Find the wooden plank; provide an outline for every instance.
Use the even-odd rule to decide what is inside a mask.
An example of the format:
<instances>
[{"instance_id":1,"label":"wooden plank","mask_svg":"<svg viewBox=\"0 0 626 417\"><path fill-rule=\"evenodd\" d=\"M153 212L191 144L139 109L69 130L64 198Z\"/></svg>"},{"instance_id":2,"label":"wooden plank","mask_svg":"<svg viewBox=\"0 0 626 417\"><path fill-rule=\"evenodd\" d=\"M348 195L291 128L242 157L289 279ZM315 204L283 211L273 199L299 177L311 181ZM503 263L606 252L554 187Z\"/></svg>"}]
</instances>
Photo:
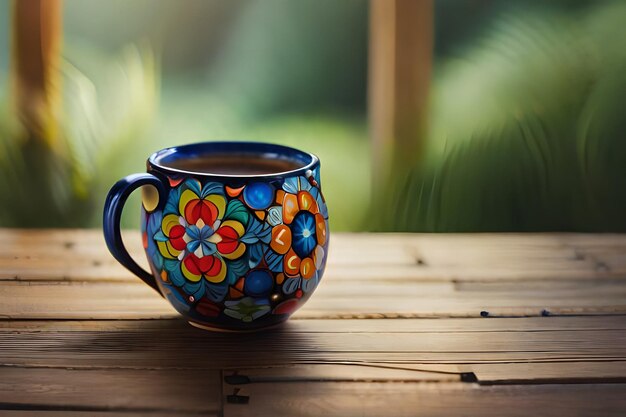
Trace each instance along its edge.
<instances>
[{"instance_id":1,"label":"wooden plank","mask_svg":"<svg viewBox=\"0 0 626 417\"><path fill-rule=\"evenodd\" d=\"M115 280L139 282L110 256L99 231L87 231L59 233L55 232L31 231L20 232L3 230L0 234L0 280ZM392 239L383 241L378 247L374 261L378 265L414 264L414 259L402 242L397 242ZM333 239L333 263L338 265L359 263L360 256L369 245L361 243L355 245L350 237L347 241L339 235ZM141 265L146 265L145 255L142 250L139 234L135 232L125 232L125 239L130 252Z\"/></svg>"},{"instance_id":2,"label":"wooden plank","mask_svg":"<svg viewBox=\"0 0 626 417\"><path fill-rule=\"evenodd\" d=\"M401 319L397 320L381 319L360 320L356 319L328 320L312 319L300 320L294 317L277 330L281 332L300 333L407 333L415 334L426 333L481 333L480 337L488 337L488 333L551 332L592 330L596 331L609 330L617 331L626 330L626 316L583 316L579 317L547 317L501 318L437 319ZM196 334L197 330L182 320L173 319L169 320L132 320L82 321L72 320L68 321L38 320L0 321L0 332L80 332L143 331L152 332L189 331L189 335Z\"/></svg>"},{"instance_id":3,"label":"wooden plank","mask_svg":"<svg viewBox=\"0 0 626 417\"><path fill-rule=\"evenodd\" d=\"M157 411L173 414L194 412L216 417L221 412L221 377L218 371L178 370L113 370L55 369L0 367L0 409L13 409L28 408L58 410L93 411L115 411L147 413Z\"/></svg>"},{"instance_id":4,"label":"wooden plank","mask_svg":"<svg viewBox=\"0 0 626 417\"><path fill-rule=\"evenodd\" d=\"M542 280L573 280L608 279L622 280L626 274L624 270L614 271L599 270L595 271L592 266L576 265L566 268L558 268L545 265L546 269L542 269L542 265L532 265L532 260L527 260L517 264L511 263L511 266L494 264L491 266L487 263L483 266L468 264L441 266L433 265L426 267L418 265L399 265L394 267L371 265L364 265L361 269L351 266L329 264L324 277L328 278L362 282L371 280L380 281L396 281L400 280L421 281L443 281L452 282L475 281L501 281L506 280L520 282ZM448 256L453 257L454 253L450 252Z\"/></svg>"},{"instance_id":5,"label":"wooden plank","mask_svg":"<svg viewBox=\"0 0 626 417\"><path fill-rule=\"evenodd\" d=\"M244 387L224 384L224 397L231 396L239 389L236 397L224 403L224 417L231 417L252 415L259 416L272 416L285 414L303 416L389 416L428 416L432 417L458 415L483 416L561 416L565 415L588 416L622 416L626 405L626 384L580 385L503 386L477 387L473 384L457 383L407 383L403 382L367 383L356 383L277 382L250 384Z\"/></svg>"},{"instance_id":6,"label":"wooden plank","mask_svg":"<svg viewBox=\"0 0 626 417\"><path fill-rule=\"evenodd\" d=\"M171 412L167 411L131 412L101 411L73 411L65 410L61 411L45 410L0 410L0 417L139 417L162 416L170 416ZM195 412L188 413L178 411L175 416L185 417L198 416L199 414ZM212 417L212 414L207 414L208 417Z\"/></svg>"},{"instance_id":7,"label":"wooden plank","mask_svg":"<svg viewBox=\"0 0 626 417\"><path fill-rule=\"evenodd\" d=\"M554 279L574 280L623 279L626 275L626 236L622 235L538 234L521 235L509 234L468 235L464 234L445 235L393 234L333 234L326 278L345 280L383 280L462 281L509 280L518 281ZM94 280L140 282L116 263L108 253L99 230L61 231L26 231L1 229L0 234L0 280ZM125 235L129 247L138 261L145 263L138 232L127 231Z\"/></svg>"},{"instance_id":8,"label":"wooden plank","mask_svg":"<svg viewBox=\"0 0 626 417\"><path fill-rule=\"evenodd\" d=\"M78 281L91 280L101 280L105 281L116 280L134 282L139 280L115 261L106 248L101 230L80 229L68 231L60 230L19 230L3 229L0 233L0 280L74 280ZM136 260L145 267L147 263L142 248L141 238L138 232L124 231L124 240Z\"/></svg>"},{"instance_id":9,"label":"wooden plank","mask_svg":"<svg viewBox=\"0 0 626 417\"><path fill-rule=\"evenodd\" d=\"M617 360L615 361L597 361L591 362L577 361L573 364L566 362L515 362L464 364L428 364L418 363L368 362L365 366L382 368L389 370L415 371L426 375L435 373L450 377L459 376L464 382L476 382L482 385L554 384L593 383L626 383L626 361Z\"/></svg>"},{"instance_id":10,"label":"wooden plank","mask_svg":"<svg viewBox=\"0 0 626 417\"><path fill-rule=\"evenodd\" d=\"M574 363L562 362L512 362L469 364L431 364L393 363L385 362L381 363L369 362L366 366L425 373L439 373L451 377L455 375L460 376L463 381L476 382L483 385L553 384L594 383L626 383L626 361L616 361L596 361L592 362L578 361Z\"/></svg>"},{"instance_id":11,"label":"wooden plank","mask_svg":"<svg viewBox=\"0 0 626 417\"><path fill-rule=\"evenodd\" d=\"M439 317L476 317L485 311L494 316L537 316L543 314L624 314L626 280L612 270L590 272L591 265L580 264L581 256L565 246L584 245L608 251L602 237L593 239L585 235L502 235L455 235L451 236L423 235L340 235L333 242L329 267L318 293L296 317L304 318ZM0 301L5 307L0 315L9 318L97 318L102 319L175 317L173 310L147 289L107 254L99 231L4 231L0 235L0 247L8 249L0 263L0 280L26 280L26 283L0 282ZM40 287L33 285L32 280L50 280L54 283L80 282L81 286ZM90 287L81 283L85 282L123 281L124 285ZM606 236L608 246L625 244L623 236ZM349 264L359 260L359 254L367 256L367 262L362 265ZM421 264L414 260L423 258L423 254L409 254L413 250L427 253ZM139 240L138 233L128 233L131 239ZM528 271L528 264L538 266L536 271ZM119 294L131 295L120 299Z\"/></svg>"},{"instance_id":12,"label":"wooden plank","mask_svg":"<svg viewBox=\"0 0 626 417\"><path fill-rule=\"evenodd\" d=\"M408 235L415 253L439 268L450 268L452 272L465 267L469 274L461 274L463 279L483 279L500 276L507 279L518 279L560 277L570 279L581 278L585 279L611 276L623 278L626 258L624 235L545 234L469 234L433 235Z\"/></svg>"},{"instance_id":13,"label":"wooden plank","mask_svg":"<svg viewBox=\"0 0 626 417\"><path fill-rule=\"evenodd\" d=\"M626 314L626 280L617 282L604 281L597 285L556 285L554 289L541 285L506 286L502 284L488 285L460 285L433 283L394 282L390 283L366 282L360 285L337 282L330 278L323 280L317 292L295 316L299 318L361 318L384 317L478 317L487 313L492 316L587 315L597 315ZM0 319L126 319L170 318L178 316L174 309L146 285L112 282L32 282L6 281L0 283Z\"/></svg>"},{"instance_id":14,"label":"wooden plank","mask_svg":"<svg viewBox=\"0 0 626 417\"><path fill-rule=\"evenodd\" d=\"M181 413L200 412L204 415L218 415L220 404L220 379L211 377L206 371L104 370L85 370L18 368L0 368L0 407L12 409L26 407L43 409L99 411L108 410L142 413L160 412ZM239 395L254 396L255 406L263 406L256 397L262 397L256 388L258 384L280 385L290 391L294 385L300 385L306 393L324 383L331 387L344 382L360 382L359 387L369 387L370 383L380 382L409 384L413 382L459 382L459 375L452 373L413 371L406 369L380 368L369 366L339 365L304 365L273 368L260 368L231 370L222 372L225 378L224 396L232 395L235 389L239 389ZM478 365L479 382L502 383L502 370L506 365ZM519 363L518 367L526 366L525 371L535 376L538 366L554 369L555 364L533 364L529 367ZM544 372L543 376L550 376L543 382L563 381L559 375ZM503 382L520 384L529 380L509 380ZM266 397L275 401L278 395ZM607 373L611 373L609 366L605 364ZM294 404L302 404L300 399Z\"/></svg>"},{"instance_id":15,"label":"wooden plank","mask_svg":"<svg viewBox=\"0 0 626 417\"><path fill-rule=\"evenodd\" d=\"M0 317L7 318L23 318L94 319L157 318L178 316L173 308L162 298L146 285L141 285L110 283L101 283L81 284L40 282L40 283L5 282L0 285L0 304L2 308L0 312Z\"/></svg>"},{"instance_id":16,"label":"wooden plank","mask_svg":"<svg viewBox=\"0 0 626 417\"><path fill-rule=\"evenodd\" d=\"M621 328L616 330L568 330L488 331L484 332L451 330L446 328L446 320L432 320L431 327L438 321L442 322L438 332L424 328L419 334L403 331L393 332L393 324L402 320L380 320L389 323L388 331L380 331L384 323L379 323L373 331L347 332L356 324L348 323L343 327L343 320L327 321L327 328L337 327L330 331L320 330L321 324L306 320L296 320L274 331L255 334L226 334L205 332L185 325L176 320L155 322L126 322L125 326L113 321L110 329L103 331L107 323L83 330L77 326L72 330L33 328L27 330L12 328L0 329L0 364L18 366L108 368L147 368L151 369L172 368L221 369L225 367L317 363L364 362L443 364L463 364L517 362L572 362L568 366L576 367L575 361L626 361L626 333ZM486 324L499 319L485 319ZM544 320L562 320L551 318Z\"/></svg>"},{"instance_id":17,"label":"wooden plank","mask_svg":"<svg viewBox=\"0 0 626 417\"><path fill-rule=\"evenodd\" d=\"M405 248L421 249L430 247L437 252L449 246L459 250L463 248L468 251L491 249L512 255L511 250L530 253L539 253L553 250L572 251L577 249L588 250L620 249L626 246L626 235L622 234L535 233L457 233L435 234L410 233L333 233L333 244L342 251L349 251L355 248L369 248L368 253L376 253L390 245L390 254L394 248L402 255ZM38 248L61 252L66 251L90 251L105 247L101 230L97 229L0 229L0 244L4 249L21 248ZM133 230L124 230L123 235L129 250L137 253L141 253L141 240L138 232ZM404 254L400 259L405 259Z\"/></svg>"},{"instance_id":18,"label":"wooden plank","mask_svg":"<svg viewBox=\"0 0 626 417\"><path fill-rule=\"evenodd\" d=\"M225 403L225 415L239 415L254 410L255 415L276 415L281 408L268 408L270 403L278 403L278 407L290 405L290 410L298 415L309 415L296 410L307 409L313 404L323 404L341 415L350 415L361 408L353 400L353 394L359 391L361 400L370 401L372 395L386 394L367 406L367 415L382 415L382 408L398 402L402 407L390 407L392 413L409 413L413 416L416 410L425 415L448 412L455 414L456 409L472 401L478 401L472 409L481 415L500 415L488 407L490 397L494 406L504 406L507 394L527 399L536 397L539 403L548 403L562 397L563 393L551 386L540 394L533 387L511 386L515 394L490 387L475 388L470 384L458 384L460 375L453 373L414 371L410 370L357 365L298 365L291 366L228 370L222 373L223 379L202 370L100 370L66 369L10 368L0 367L0 406L6 409L70 410L88 412L109 411L131 413L201 413L205 415L220 415L220 404ZM605 395L606 407L621 407L618 394L624 390L624 384L617 385L582 385L594 395ZM407 407L406 401L416 395L423 397L429 393L447 404L445 410L430 409L436 402L419 402L420 408ZM586 409L592 403L588 401L578 410L599 411L611 411L611 409ZM233 404L237 399L247 401L247 404ZM525 412L536 411L541 415L543 411L525 408ZM578 392L564 385L561 390ZM614 386L622 387L613 393ZM492 369L504 366L495 364ZM557 406L559 412L567 411ZM48 415L43 413L27 415Z\"/></svg>"},{"instance_id":19,"label":"wooden plank","mask_svg":"<svg viewBox=\"0 0 626 417\"><path fill-rule=\"evenodd\" d=\"M219 414L218 400L206 404L203 379L226 368L252 378L250 384L228 384L222 394L248 396L248 405L226 403L226 416L249 412L252 404L256 416L303 409L302 415L369 415L467 415L536 414L612 415L623 408L626 355L625 272L626 237L619 235L338 235L333 242L328 272L315 297L284 326L271 332L255 334L213 334L189 327L164 301L119 266L106 254L99 231L0 231L0 270L0 337L0 407L26 415L46 415L56 411L72 416L110 411L114 414L144 415L154 412L163 415ZM488 318L440 319L375 319L411 317L475 317L488 310ZM474 372L480 385L458 382L460 373ZM602 316L538 317L543 314L598 314ZM530 318L490 318L497 315L534 315ZM137 383L141 388L135 397L131 392ZM136 320L143 318L164 318L168 320ZM589 382L614 382L595 386Z\"/></svg>"},{"instance_id":20,"label":"wooden plank","mask_svg":"<svg viewBox=\"0 0 626 417\"><path fill-rule=\"evenodd\" d=\"M592 362L579 361L575 365L564 363L513 363L491 364L478 364L467 366L462 366L458 369L468 372L473 372L481 384L517 384L530 383L535 384L542 383L547 384L570 383L619 382L626 382L626 361Z\"/></svg>"},{"instance_id":21,"label":"wooden plank","mask_svg":"<svg viewBox=\"0 0 626 417\"><path fill-rule=\"evenodd\" d=\"M371 366L367 364L350 363L352 364L323 364L289 365L273 367L264 367L241 369L237 367L229 370L222 371L224 381L232 385L246 385L252 383L279 382L386 382L393 381L416 382L460 382L460 376L458 371L444 372L440 371L405 369L400 367L380 366Z\"/></svg>"}]
</instances>

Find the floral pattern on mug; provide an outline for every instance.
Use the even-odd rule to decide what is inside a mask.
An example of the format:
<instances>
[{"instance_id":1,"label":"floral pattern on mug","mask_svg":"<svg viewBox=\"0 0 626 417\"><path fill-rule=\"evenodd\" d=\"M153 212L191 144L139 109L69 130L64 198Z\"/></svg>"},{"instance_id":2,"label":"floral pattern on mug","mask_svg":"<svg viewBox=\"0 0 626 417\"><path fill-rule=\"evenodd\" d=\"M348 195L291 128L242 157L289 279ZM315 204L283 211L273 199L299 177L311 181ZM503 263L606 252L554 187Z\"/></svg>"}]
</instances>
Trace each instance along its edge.
<instances>
[{"instance_id":1,"label":"floral pattern on mug","mask_svg":"<svg viewBox=\"0 0 626 417\"><path fill-rule=\"evenodd\" d=\"M325 202L318 188L311 184L311 181L303 177L287 178L283 184L282 211L282 221L274 226L272 230L272 236L280 239L273 238L266 256L269 268L276 272L283 272L287 277L282 287L284 294L295 294L299 299L305 293L310 293L316 288L319 280L318 272L325 260L325 246L327 242L328 230L327 220L328 214Z\"/></svg>"},{"instance_id":2,"label":"floral pattern on mug","mask_svg":"<svg viewBox=\"0 0 626 417\"><path fill-rule=\"evenodd\" d=\"M309 171L307 176L291 177L276 182L253 182L237 187L211 181L203 183L193 178L183 181L169 180L172 187L163 209L146 215L144 243L153 267L161 278L162 284L172 291L180 291L199 315L214 317L221 315L248 323L268 314L290 314L297 306L301 297L312 292L318 284L326 256L328 239L327 208L319 188L319 173Z\"/></svg>"}]
</instances>

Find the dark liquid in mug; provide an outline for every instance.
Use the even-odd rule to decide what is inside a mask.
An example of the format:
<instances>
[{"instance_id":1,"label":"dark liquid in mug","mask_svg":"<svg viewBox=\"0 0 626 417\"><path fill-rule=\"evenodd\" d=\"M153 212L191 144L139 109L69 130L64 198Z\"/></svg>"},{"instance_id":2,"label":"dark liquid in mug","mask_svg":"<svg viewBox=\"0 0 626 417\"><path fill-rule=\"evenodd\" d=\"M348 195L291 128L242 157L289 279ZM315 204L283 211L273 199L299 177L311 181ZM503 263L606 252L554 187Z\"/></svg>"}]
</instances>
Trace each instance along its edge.
<instances>
[{"instance_id":1,"label":"dark liquid in mug","mask_svg":"<svg viewBox=\"0 0 626 417\"><path fill-rule=\"evenodd\" d=\"M302 165L294 161L285 159L273 159L257 156L230 154L213 154L211 155L205 155L187 159L179 159L163 164L171 168L186 171L210 174L229 175L264 175L284 172L294 170L302 167Z\"/></svg>"}]
</instances>

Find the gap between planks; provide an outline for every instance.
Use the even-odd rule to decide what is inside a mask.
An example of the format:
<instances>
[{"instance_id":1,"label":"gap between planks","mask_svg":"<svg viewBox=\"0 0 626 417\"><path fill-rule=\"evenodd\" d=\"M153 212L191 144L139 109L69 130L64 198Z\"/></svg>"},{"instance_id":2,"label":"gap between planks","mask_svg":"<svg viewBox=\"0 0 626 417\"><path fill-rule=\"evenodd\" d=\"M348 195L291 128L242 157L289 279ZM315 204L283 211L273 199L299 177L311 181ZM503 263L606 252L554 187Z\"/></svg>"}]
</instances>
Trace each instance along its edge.
<instances>
[{"instance_id":1,"label":"gap between planks","mask_svg":"<svg viewBox=\"0 0 626 417\"><path fill-rule=\"evenodd\" d=\"M367 320L351 319L338 320L318 319L303 319L295 316L278 328L275 332L304 333L449 333L489 333L542 332L579 331L626 330L626 316L539 317L517 318L412 319L371 319ZM0 321L0 333L5 332L77 332L90 331L105 332L124 331L135 332L148 331L179 331L188 332L188 336L213 334L191 326L180 317L176 316L167 320L117 320L10 320Z\"/></svg>"}]
</instances>

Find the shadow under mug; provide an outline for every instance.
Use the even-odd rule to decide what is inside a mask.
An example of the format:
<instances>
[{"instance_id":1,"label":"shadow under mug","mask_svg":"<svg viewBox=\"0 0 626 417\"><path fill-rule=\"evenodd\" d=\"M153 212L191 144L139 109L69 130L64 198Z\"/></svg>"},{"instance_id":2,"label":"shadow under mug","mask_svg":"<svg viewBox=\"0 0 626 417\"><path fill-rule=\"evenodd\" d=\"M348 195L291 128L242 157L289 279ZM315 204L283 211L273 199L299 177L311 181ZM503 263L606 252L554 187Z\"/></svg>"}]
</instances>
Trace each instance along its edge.
<instances>
[{"instance_id":1,"label":"shadow under mug","mask_svg":"<svg viewBox=\"0 0 626 417\"><path fill-rule=\"evenodd\" d=\"M329 239L328 212L321 190L319 159L315 155L280 145L250 142L206 142L173 147L156 152L147 160L147 173L129 175L112 186L105 203L103 225L106 244L114 258L163 296L193 325L207 329L241 331L262 329L283 322L309 298L322 278L327 258ZM120 229L120 220L123 206L129 194L142 185L141 231L151 273L138 266L123 245ZM294 168L284 172L264 172L260 174L211 173L211 166L198 170L203 158L230 157L272 165L273 160Z\"/></svg>"}]
</instances>

